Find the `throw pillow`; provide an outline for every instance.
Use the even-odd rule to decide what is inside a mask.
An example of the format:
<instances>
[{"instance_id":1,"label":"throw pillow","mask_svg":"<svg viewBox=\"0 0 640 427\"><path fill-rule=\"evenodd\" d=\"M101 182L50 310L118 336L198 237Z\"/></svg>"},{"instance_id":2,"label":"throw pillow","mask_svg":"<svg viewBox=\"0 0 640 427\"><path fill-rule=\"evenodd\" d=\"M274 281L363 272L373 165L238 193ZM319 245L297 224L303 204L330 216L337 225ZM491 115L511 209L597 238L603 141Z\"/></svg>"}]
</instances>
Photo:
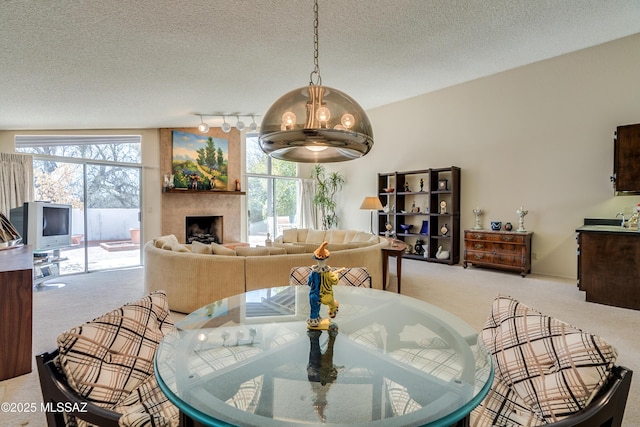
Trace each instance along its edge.
<instances>
[{"instance_id":1,"label":"throw pillow","mask_svg":"<svg viewBox=\"0 0 640 427\"><path fill-rule=\"evenodd\" d=\"M592 399L606 381L617 358L617 351L602 338L585 332L553 317L546 316L511 298L505 297L497 297L493 304L492 312L482 332L482 338L493 356L495 365L495 375L515 392L539 417L549 423L554 422L581 410L590 403Z\"/></svg>"},{"instance_id":2,"label":"throw pillow","mask_svg":"<svg viewBox=\"0 0 640 427\"><path fill-rule=\"evenodd\" d=\"M196 241L195 241L191 243L191 252L199 254L211 254L213 253L212 248L210 244L206 244Z\"/></svg>"},{"instance_id":3,"label":"throw pillow","mask_svg":"<svg viewBox=\"0 0 640 427\"><path fill-rule=\"evenodd\" d=\"M236 252L232 249L226 247L222 245L215 243L211 243L212 254L216 255L235 256Z\"/></svg>"},{"instance_id":4,"label":"throw pillow","mask_svg":"<svg viewBox=\"0 0 640 427\"><path fill-rule=\"evenodd\" d=\"M154 247L170 250L172 245L175 243L179 243L175 235L172 234L170 235L163 236L153 239Z\"/></svg>"},{"instance_id":5,"label":"throw pillow","mask_svg":"<svg viewBox=\"0 0 640 427\"><path fill-rule=\"evenodd\" d=\"M154 374L153 364L156 348L166 332L173 326L169 313L167 297L163 291L156 291L137 301L122 306L93 320L64 332L57 338L59 350L59 364L71 387L82 397L102 407L112 407L127 396L150 376Z\"/></svg>"}]
</instances>

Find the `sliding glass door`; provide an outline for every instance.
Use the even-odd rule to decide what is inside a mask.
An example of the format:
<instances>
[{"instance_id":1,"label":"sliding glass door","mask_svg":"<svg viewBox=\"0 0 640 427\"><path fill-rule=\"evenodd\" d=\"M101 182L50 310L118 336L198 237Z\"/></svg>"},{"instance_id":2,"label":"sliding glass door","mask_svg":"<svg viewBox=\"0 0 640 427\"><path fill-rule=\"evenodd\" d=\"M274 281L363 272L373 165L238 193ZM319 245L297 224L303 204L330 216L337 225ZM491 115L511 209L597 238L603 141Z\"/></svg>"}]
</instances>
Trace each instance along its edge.
<instances>
[{"instance_id":1,"label":"sliding glass door","mask_svg":"<svg viewBox=\"0 0 640 427\"><path fill-rule=\"evenodd\" d=\"M140 251L140 194L141 172L140 167L129 167L87 163L85 177L86 196L85 212L87 252L87 271L137 266L141 264Z\"/></svg>"},{"instance_id":2,"label":"sliding glass door","mask_svg":"<svg viewBox=\"0 0 640 427\"><path fill-rule=\"evenodd\" d=\"M72 205L72 245L61 249L60 256L65 260L59 264L60 274L68 274L141 265L140 237L141 177L140 135L83 135L64 135L60 136L16 136L17 151L34 154L34 199Z\"/></svg>"}]
</instances>

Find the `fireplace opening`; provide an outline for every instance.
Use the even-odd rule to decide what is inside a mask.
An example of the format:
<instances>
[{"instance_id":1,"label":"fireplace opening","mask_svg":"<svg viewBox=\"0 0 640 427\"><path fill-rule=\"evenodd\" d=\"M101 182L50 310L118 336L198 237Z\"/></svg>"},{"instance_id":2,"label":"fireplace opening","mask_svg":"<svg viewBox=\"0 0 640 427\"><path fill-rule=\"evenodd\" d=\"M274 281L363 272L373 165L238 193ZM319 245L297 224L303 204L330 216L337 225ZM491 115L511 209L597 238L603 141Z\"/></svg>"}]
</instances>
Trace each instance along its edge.
<instances>
[{"instance_id":1,"label":"fireplace opening","mask_svg":"<svg viewBox=\"0 0 640 427\"><path fill-rule=\"evenodd\" d=\"M185 218L186 225L185 240L187 244L191 243L195 241L207 244L214 243L222 244L223 240L223 216L189 216Z\"/></svg>"}]
</instances>

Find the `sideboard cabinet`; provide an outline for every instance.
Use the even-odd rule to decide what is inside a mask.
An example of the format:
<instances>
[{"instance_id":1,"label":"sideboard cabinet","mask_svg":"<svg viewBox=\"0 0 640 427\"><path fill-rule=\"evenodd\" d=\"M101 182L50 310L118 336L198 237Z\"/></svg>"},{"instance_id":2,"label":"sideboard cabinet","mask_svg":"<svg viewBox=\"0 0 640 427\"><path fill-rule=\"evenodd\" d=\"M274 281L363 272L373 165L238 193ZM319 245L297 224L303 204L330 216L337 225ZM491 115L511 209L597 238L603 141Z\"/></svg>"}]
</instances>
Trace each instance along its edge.
<instances>
[{"instance_id":1,"label":"sideboard cabinet","mask_svg":"<svg viewBox=\"0 0 640 427\"><path fill-rule=\"evenodd\" d=\"M464 256L463 267L466 268L470 264L487 267L517 271L524 277L531 271L531 250L532 232L515 232L480 230L465 230L464 235Z\"/></svg>"},{"instance_id":2,"label":"sideboard cabinet","mask_svg":"<svg viewBox=\"0 0 640 427\"><path fill-rule=\"evenodd\" d=\"M32 309L33 287L32 283L33 271L33 254L30 246L23 246L15 248L0 250L0 381L31 372L32 360Z\"/></svg>"},{"instance_id":3,"label":"sideboard cabinet","mask_svg":"<svg viewBox=\"0 0 640 427\"><path fill-rule=\"evenodd\" d=\"M640 233L621 228L619 232L590 231L588 226L577 230L578 254L578 286L580 290L585 292L586 301L631 309L640 310L640 247Z\"/></svg>"}]
</instances>

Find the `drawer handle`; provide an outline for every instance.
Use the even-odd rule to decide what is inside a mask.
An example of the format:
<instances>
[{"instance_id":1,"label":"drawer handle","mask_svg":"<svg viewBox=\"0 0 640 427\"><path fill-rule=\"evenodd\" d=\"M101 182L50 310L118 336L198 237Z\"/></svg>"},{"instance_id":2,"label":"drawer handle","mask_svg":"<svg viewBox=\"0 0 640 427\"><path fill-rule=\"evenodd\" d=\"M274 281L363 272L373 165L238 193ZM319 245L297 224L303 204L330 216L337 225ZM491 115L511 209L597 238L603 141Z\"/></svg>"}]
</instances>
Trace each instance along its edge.
<instances>
[{"instance_id":1,"label":"drawer handle","mask_svg":"<svg viewBox=\"0 0 640 427\"><path fill-rule=\"evenodd\" d=\"M475 254L474 257L476 260L480 260L483 259L483 255L479 254Z\"/></svg>"},{"instance_id":2,"label":"drawer handle","mask_svg":"<svg viewBox=\"0 0 640 427\"><path fill-rule=\"evenodd\" d=\"M508 242L513 240L514 239L513 236L503 236L503 241L504 241Z\"/></svg>"},{"instance_id":3,"label":"drawer handle","mask_svg":"<svg viewBox=\"0 0 640 427\"><path fill-rule=\"evenodd\" d=\"M473 237L475 239L480 239L484 236L480 234L474 234Z\"/></svg>"},{"instance_id":4,"label":"drawer handle","mask_svg":"<svg viewBox=\"0 0 640 427\"><path fill-rule=\"evenodd\" d=\"M474 245L474 249L483 249L484 247L485 246L481 243L475 243Z\"/></svg>"}]
</instances>

